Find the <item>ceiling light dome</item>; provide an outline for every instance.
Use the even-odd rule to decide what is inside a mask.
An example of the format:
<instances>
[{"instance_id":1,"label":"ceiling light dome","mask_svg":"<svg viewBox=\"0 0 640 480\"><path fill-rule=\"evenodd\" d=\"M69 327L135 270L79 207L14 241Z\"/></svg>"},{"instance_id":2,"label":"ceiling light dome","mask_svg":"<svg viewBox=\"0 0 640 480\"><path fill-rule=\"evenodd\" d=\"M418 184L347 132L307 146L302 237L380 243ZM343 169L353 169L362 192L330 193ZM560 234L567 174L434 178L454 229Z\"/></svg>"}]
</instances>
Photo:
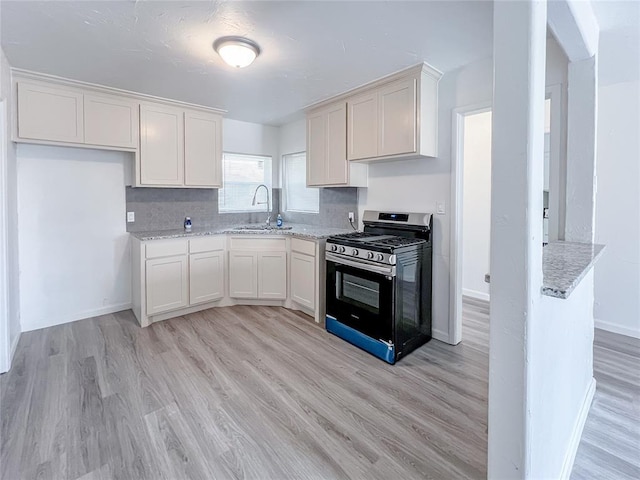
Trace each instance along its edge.
<instances>
[{"instance_id":1,"label":"ceiling light dome","mask_svg":"<svg viewBox=\"0 0 640 480\"><path fill-rule=\"evenodd\" d=\"M215 50L226 63L237 68L242 68L251 64L260 53L260 47L253 41L243 37L231 36L228 36L217 39L212 46Z\"/></svg>"}]
</instances>

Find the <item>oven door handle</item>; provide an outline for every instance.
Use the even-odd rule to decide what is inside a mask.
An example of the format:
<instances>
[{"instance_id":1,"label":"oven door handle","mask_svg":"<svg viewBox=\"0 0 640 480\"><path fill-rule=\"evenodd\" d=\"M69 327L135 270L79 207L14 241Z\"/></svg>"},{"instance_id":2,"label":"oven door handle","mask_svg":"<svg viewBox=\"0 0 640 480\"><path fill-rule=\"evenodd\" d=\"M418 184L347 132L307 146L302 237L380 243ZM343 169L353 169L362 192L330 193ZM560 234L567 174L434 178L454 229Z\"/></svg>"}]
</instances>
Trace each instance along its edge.
<instances>
[{"instance_id":1,"label":"oven door handle","mask_svg":"<svg viewBox=\"0 0 640 480\"><path fill-rule=\"evenodd\" d=\"M374 273L390 276L395 276L395 267L391 266L387 267L383 266L373 265L367 263L354 261L349 259L346 259L335 254L327 252L325 257L327 261L331 261L337 264L340 264L367 271Z\"/></svg>"}]
</instances>

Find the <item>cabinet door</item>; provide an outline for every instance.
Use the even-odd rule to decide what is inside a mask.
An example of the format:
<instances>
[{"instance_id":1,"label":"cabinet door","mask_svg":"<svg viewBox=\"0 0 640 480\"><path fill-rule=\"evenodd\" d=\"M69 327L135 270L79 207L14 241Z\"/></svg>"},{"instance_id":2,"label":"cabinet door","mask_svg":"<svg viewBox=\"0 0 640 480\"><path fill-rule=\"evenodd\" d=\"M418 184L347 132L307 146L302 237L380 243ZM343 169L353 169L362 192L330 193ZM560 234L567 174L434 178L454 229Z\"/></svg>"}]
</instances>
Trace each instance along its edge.
<instances>
[{"instance_id":1,"label":"cabinet door","mask_svg":"<svg viewBox=\"0 0 640 480\"><path fill-rule=\"evenodd\" d=\"M254 299L258 298L257 280L258 276L258 256L256 252L232 251L229 254L229 295L233 298L247 298Z\"/></svg>"},{"instance_id":2,"label":"cabinet door","mask_svg":"<svg viewBox=\"0 0 640 480\"><path fill-rule=\"evenodd\" d=\"M130 148L137 148L139 139L138 128L138 103L127 99L114 96L101 96L84 94L84 121L85 143L93 145Z\"/></svg>"},{"instance_id":3,"label":"cabinet door","mask_svg":"<svg viewBox=\"0 0 640 480\"><path fill-rule=\"evenodd\" d=\"M148 315L152 315L185 307L188 305L187 255L176 256L146 260L146 279L147 301L147 311Z\"/></svg>"},{"instance_id":4,"label":"cabinet door","mask_svg":"<svg viewBox=\"0 0 640 480\"><path fill-rule=\"evenodd\" d=\"M325 111L320 111L307 116L307 186L321 186L326 184L327 164L327 147L326 116Z\"/></svg>"},{"instance_id":5,"label":"cabinet door","mask_svg":"<svg viewBox=\"0 0 640 480\"><path fill-rule=\"evenodd\" d=\"M83 94L63 87L50 87L35 83L19 82L17 86L18 92L18 137L39 140L45 140L74 143L84 143L83 116Z\"/></svg>"},{"instance_id":6,"label":"cabinet door","mask_svg":"<svg viewBox=\"0 0 640 480\"><path fill-rule=\"evenodd\" d=\"M371 158L378 156L377 148L378 146L378 102L377 90L351 98L348 101L347 138L347 156L348 160L353 160Z\"/></svg>"},{"instance_id":7,"label":"cabinet door","mask_svg":"<svg viewBox=\"0 0 640 480\"><path fill-rule=\"evenodd\" d=\"M189 303L192 305L209 302L220 299L224 296L224 252L220 251L210 252L192 254L189 257Z\"/></svg>"},{"instance_id":8,"label":"cabinet door","mask_svg":"<svg viewBox=\"0 0 640 480\"><path fill-rule=\"evenodd\" d=\"M417 115L416 78L410 78L397 81L382 87L378 91L379 112L378 117L379 124L378 149L378 156L384 156L408 153L415 153L417 149Z\"/></svg>"},{"instance_id":9,"label":"cabinet door","mask_svg":"<svg viewBox=\"0 0 640 480\"><path fill-rule=\"evenodd\" d=\"M186 111L185 116L185 159L185 185L208 187L222 187L222 119L220 115Z\"/></svg>"},{"instance_id":10,"label":"cabinet door","mask_svg":"<svg viewBox=\"0 0 640 480\"><path fill-rule=\"evenodd\" d=\"M302 306L309 308L311 310L315 310L315 281L316 277L315 266L315 258L308 255L301 254L296 252L292 252L291 257L291 275L290 279L291 291L291 299Z\"/></svg>"},{"instance_id":11,"label":"cabinet door","mask_svg":"<svg viewBox=\"0 0 640 480\"><path fill-rule=\"evenodd\" d=\"M262 299L279 300L285 300L287 295L286 252L260 252L258 260L258 298Z\"/></svg>"},{"instance_id":12,"label":"cabinet door","mask_svg":"<svg viewBox=\"0 0 640 480\"><path fill-rule=\"evenodd\" d=\"M184 131L183 110L162 105L150 104L141 104L140 109L140 163L141 171L140 175L141 185L155 185L178 186L184 184Z\"/></svg>"},{"instance_id":13,"label":"cabinet door","mask_svg":"<svg viewBox=\"0 0 640 480\"><path fill-rule=\"evenodd\" d=\"M346 141L347 137L346 112L346 107L345 103L340 103L329 108L326 113L326 171L327 185L343 185L347 184L349 180L348 173L348 164L346 156Z\"/></svg>"}]
</instances>

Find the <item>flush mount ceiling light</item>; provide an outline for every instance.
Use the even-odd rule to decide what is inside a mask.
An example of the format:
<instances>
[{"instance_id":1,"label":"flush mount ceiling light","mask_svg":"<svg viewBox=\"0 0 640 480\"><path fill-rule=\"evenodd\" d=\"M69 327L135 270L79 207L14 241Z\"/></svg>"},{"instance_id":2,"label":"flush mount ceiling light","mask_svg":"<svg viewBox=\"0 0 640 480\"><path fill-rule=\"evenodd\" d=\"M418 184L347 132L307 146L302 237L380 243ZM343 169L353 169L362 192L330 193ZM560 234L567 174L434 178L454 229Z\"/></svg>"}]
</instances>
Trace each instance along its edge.
<instances>
[{"instance_id":1,"label":"flush mount ceiling light","mask_svg":"<svg viewBox=\"0 0 640 480\"><path fill-rule=\"evenodd\" d=\"M226 63L234 67L241 68L245 67L251 64L260 53L260 47L253 41L243 37L231 36L225 36L217 39L213 44L214 49Z\"/></svg>"}]
</instances>

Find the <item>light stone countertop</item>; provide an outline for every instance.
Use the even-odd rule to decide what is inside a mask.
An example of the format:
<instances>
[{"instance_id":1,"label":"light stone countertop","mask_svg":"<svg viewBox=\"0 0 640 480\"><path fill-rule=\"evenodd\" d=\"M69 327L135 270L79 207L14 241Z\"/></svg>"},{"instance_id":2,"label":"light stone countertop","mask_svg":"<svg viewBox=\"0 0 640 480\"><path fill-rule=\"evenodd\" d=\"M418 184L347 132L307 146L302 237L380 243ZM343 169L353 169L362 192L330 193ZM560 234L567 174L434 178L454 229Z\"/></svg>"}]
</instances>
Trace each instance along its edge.
<instances>
[{"instance_id":1,"label":"light stone countertop","mask_svg":"<svg viewBox=\"0 0 640 480\"><path fill-rule=\"evenodd\" d=\"M604 250L604 245L567 242L552 242L543 248L543 278L542 295L565 299L569 296L599 258ZM485 274L485 282L490 283L490 274Z\"/></svg>"},{"instance_id":2,"label":"light stone countertop","mask_svg":"<svg viewBox=\"0 0 640 480\"><path fill-rule=\"evenodd\" d=\"M601 255L605 247L604 245L567 242L552 242L543 248L543 279L542 294L549 296L566 299L577 286Z\"/></svg>"},{"instance_id":3,"label":"light stone countertop","mask_svg":"<svg viewBox=\"0 0 640 480\"><path fill-rule=\"evenodd\" d=\"M191 232L186 232L182 229L152 231L136 232L130 232L131 235L142 241L146 241L179 238L226 234L241 235L283 235L311 239L315 240L324 239L334 235L349 233L354 230L301 224L287 223L284 226L291 226L291 229L253 230L236 230L240 225L232 226L194 227Z\"/></svg>"}]
</instances>

